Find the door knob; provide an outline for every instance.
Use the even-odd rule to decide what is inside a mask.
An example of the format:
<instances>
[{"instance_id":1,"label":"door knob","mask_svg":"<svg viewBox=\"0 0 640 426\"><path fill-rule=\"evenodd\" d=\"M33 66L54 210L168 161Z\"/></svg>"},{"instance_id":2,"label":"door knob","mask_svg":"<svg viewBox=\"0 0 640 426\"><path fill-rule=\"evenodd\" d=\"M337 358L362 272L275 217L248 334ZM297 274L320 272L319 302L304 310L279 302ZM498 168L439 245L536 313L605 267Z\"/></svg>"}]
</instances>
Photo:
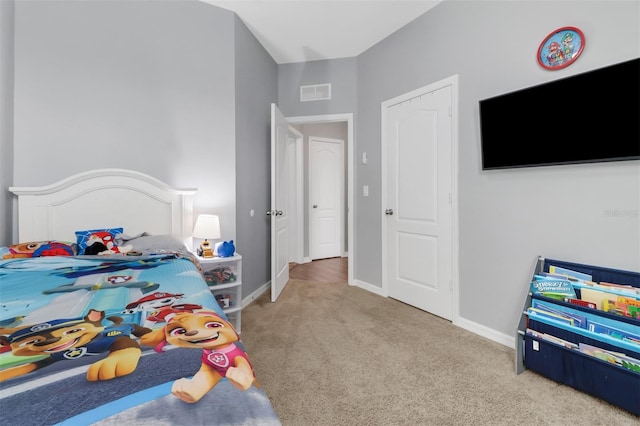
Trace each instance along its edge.
<instances>
[{"instance_id":1,"label":"door knob","mask_svg":"<svg viewBox=\"0 0 640 426\"><path fill-rule=\"evenodd\" d=\"M385 212L386 215L393 215L393 210L391 209L386 209Z\"/></svg>"},{"instance_id":2,"label":"door knob","mask_svg":"<svg viewBox=\"0 0 640 426\"><path fill-rule=\"evenodd\" d=\"M269 216L278 214L277 213L277 212L273 210L269 210L265 213Z\"/></svg>"},{"instance_id":3,"label":"door knob","mask_svg":"<svg viewBox=\"0 0 640 426\"><path fill-rule=\"evenodd\" d=\"M317 208L318 207L316 203L315 205L314 203L313 208Z\"/></svg>"},{"instance_id":4,"label":"door knob","mask_svg":"<svg viewBox=\"0 0 640 426\"><path fill-rule=\"evenodd\" d=\"M279 210L277 212L276 210L276 215L279 216L283 215L283 211Z\"/></svg>"}]
</instances>

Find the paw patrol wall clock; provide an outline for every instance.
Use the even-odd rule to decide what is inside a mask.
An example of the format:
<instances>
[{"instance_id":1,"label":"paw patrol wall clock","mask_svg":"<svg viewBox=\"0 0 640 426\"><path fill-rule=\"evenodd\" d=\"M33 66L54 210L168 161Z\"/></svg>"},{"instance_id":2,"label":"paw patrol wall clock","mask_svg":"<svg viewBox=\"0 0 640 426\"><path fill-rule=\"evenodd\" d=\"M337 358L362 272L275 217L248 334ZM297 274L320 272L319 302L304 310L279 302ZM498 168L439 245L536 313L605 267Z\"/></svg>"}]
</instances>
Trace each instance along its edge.
<instances>
[{"instance_id":1,"label":"paw patrol wall clock","mask_svg":"<svg viewBox=\"0 0 640 426\"><path fill-rule=\"evenodd\" d=\"M537 62L544 68L550 70L555 70L562 69L570 65L579 57L583 50L585 45L585 37L581 30L575 27L563 27L554 31L547 36L540 45L537 54Z\"/></svg>"}]
</instances>

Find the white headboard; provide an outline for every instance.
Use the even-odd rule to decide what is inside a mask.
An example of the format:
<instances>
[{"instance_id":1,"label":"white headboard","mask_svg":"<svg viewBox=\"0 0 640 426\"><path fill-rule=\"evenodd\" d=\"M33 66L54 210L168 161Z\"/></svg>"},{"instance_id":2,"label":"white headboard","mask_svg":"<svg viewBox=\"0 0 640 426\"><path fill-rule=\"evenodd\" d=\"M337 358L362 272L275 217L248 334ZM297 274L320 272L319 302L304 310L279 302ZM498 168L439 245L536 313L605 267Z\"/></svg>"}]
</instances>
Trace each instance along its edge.
<instances>
[{"instance_id":1,"label":"white headboard","mask_svg":"<svg viewBox=\"0 0 640 426\"><path fill-rule=\"evenodd\" d=\"M113 227L124 227L124 234L135 235L146 231L153 235L173 234L186 243L191 236L193 224L193 197L197 190L174 188L153 177L140 172L122 169L98 169L77 174L47 186L35 187L12 187L8 189L18 196L18 242L50 240L75 241L75 231L89 229Z\"/></svg>"}]
</instances>

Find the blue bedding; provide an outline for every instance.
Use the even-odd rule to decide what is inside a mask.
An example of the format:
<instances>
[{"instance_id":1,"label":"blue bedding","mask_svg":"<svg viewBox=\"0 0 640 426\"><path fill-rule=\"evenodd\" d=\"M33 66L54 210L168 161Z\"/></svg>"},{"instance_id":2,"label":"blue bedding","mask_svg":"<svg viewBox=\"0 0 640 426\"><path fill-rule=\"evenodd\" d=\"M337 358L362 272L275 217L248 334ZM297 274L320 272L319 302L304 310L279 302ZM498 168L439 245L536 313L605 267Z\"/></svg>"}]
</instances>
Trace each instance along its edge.
<instances>
[{"instance_id":1,"label":"blue bedding","mask_svg":"<svg viewBox=\"0 0 640 426\"><path fill-rule=\"evenodd\" d=\"M3 421L10 425L55 424L83 425L90 424L169 424L280 425L279 421L253 370L250 359L237 333L210 292L196 262L192 258L174 254L147 256L58 256L0 260L0 405Z\"/></svg>"}]
</instances>

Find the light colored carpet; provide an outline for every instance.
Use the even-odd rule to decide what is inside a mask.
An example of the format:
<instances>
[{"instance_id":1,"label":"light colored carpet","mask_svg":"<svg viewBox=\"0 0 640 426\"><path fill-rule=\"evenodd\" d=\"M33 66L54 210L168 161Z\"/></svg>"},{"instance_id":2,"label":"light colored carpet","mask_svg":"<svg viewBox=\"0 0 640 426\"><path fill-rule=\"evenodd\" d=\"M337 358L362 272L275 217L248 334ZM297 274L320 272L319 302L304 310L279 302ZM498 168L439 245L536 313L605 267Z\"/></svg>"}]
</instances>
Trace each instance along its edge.
<instances>
[{"instance_id":1,"label":"light colored carpet","mask_svg":"<svg viewBox=\"0 0 640 426\"><path fill-rule=\"evenodd\" d=\"M258 377L284 426L331 425L640 425L638 417L619 408L529 371L515 375L514 350L457 327L442 319L392 299L388 299L345 284L291 280L276 303L271 303L269 292L263 295L243 310L242 337Z\"/></svg>"}]
</instances>

